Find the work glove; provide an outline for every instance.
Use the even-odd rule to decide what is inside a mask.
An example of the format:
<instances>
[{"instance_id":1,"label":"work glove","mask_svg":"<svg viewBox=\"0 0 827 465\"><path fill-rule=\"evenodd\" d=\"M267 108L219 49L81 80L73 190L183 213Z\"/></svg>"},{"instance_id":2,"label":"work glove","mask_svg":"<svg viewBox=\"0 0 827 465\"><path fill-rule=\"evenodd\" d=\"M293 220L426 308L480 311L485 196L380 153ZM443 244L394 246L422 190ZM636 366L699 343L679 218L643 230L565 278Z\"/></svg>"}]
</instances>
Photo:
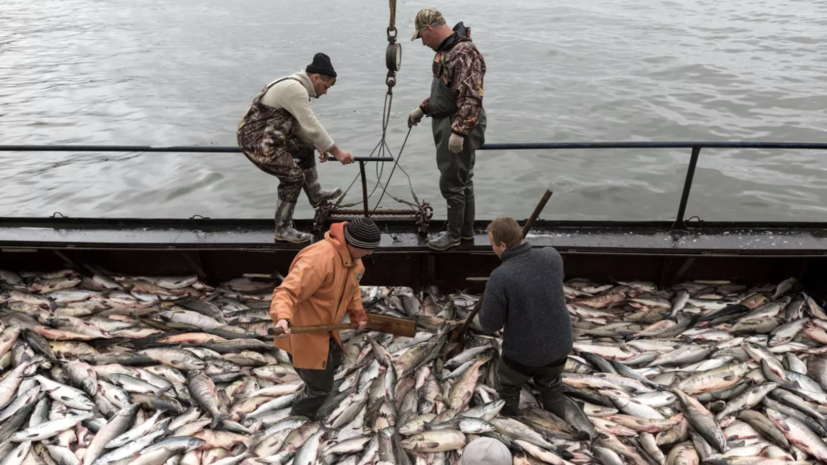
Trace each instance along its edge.
<instances>
[{"instance_id":1,"label":"work glove","mask_svg":"<svg viewBox=\"0 0 827 465\"><path fill-rule=\"evenodd\" d=\"M410 113L408 120L408 127L416 126L421 121L425 114L423 110L418 106L415 110Z\"/></svg>"},{"instance_id":2,"label":"work glove","mask_svg":"<svg viewBox=\"0 0 827 465\"><path fill-rule=\"evenodd\" d=\"M464 138L463 136L452 133L449 139L449 150L453 153L458 153L463 150Z\"/></svg>"}]
</instances>

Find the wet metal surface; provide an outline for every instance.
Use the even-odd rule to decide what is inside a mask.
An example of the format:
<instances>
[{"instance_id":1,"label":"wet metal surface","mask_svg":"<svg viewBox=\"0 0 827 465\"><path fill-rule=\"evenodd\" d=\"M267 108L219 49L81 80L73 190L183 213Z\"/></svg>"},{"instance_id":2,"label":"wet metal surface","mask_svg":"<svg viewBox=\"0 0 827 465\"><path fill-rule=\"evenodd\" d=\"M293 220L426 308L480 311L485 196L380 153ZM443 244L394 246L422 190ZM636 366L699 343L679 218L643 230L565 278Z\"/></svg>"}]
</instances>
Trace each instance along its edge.
<instances>
[{"instance_id":1,"label":"wet metal surface","mask_svg":"<svg viewBox=\"0 0 827 465\"><path fill-rule=\"evenodd\" d=\"M538 222L526 239L536 247L552 246L564 253L595 253L661 255L722 255L827 256L827 224L705 224L685 232L669 232L670 223L594 222ZM272 222L261 220L167 220L0 219L0 247L9 248L208 250L298 250L302 246L272 241ZM380 223L383 233L378 253L428 253L427 238L416 234L410 223ZM475 240L447 253L489 253L490 247L483 223L479 223ZM310 230L310 223L298 221L299 229ZM431 227L431 236L438 234L437 223ZM316 236L314 240L321 240L322 236Z\"/></svg>"}]
</instances>

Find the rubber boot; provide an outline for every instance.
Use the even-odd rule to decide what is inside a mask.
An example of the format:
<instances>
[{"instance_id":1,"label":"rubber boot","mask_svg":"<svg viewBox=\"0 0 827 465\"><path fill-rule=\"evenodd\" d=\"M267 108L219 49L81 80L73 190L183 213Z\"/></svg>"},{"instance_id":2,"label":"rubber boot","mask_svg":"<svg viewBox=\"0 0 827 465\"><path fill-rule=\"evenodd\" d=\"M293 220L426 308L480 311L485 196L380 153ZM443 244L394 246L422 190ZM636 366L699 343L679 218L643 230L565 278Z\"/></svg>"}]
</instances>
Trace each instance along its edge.
<instances>
[{"instance_id":1,"label":"rubber boot","mask_svg":"<svg viewBox=\"0 0 827 465\"><path fill-rule=\"evenodd\" d=\"M500 396L501 400L505 401L505 404L499 414L506 416L515 416L519 414L520 387L506 386L501 385L497 391Z\"/></svg>"},{"instance_id":2,"label":"rubber boot","mask_svg":"<svg viewBox=\"0 0 827 465\"><path fill-rule=\"evenodd\" d=\"M303 170L304 178L304 190L311 205L315 208L325 201L327 201L339 197L342 193L341 189L337 188L330 190L323 190L320 185L316 166Z\"/></svg>"},{"instance_id":3,"label":"rubber boot","mask_svg":"<svg viewBox=\"0 0 827 465\"><path fill-rule=\"evenodd\" d=\"M284 241L294 243L302 243L310 241L311 237L309 234L301 232L295 229L293 225L292 219L296 204L279 200L275 214L275 232L274 237L276 241Z\"/></svg>"},{"instance_id":4,"label":"rubber boot","mask_svg":"<svg viewBox=\"0 0 827 465\"><path fill-rule=\"evenodd\" d=\"M509 366L502 357L496 357L495 387L500 397L505 403L499 414L506 416L515 416L519 414L519 404L521 391L523 386L530 378L530 376L518 372Z\"/></svg>"},{"instance_id":5,"label":"rubber boot","mask_svg":"<svg viewBox=\"0 0 827 465\"><path fill-rule=\"evenodd\" d=\"M460 230L464 221L465 209L453 208L449 206L448 213L447 230L434 240L428 242L428 246L432 249L440 251L443 251L456 246L459 246L461 242Z\"/></svg>"},{"instance_id":6,"label":"rubber boot","mask_svg":"<svg viewBox=\"0 0 827 465\"><path fill-rule=\"evenodd\" d=\"M475 217L475 201L473 188L470 188L469 193L466 193L465 200L464 215L464 219L460 234L462 240L469 241L473 241L475 237L474 225Z\"/></svg>"}]
</instances>

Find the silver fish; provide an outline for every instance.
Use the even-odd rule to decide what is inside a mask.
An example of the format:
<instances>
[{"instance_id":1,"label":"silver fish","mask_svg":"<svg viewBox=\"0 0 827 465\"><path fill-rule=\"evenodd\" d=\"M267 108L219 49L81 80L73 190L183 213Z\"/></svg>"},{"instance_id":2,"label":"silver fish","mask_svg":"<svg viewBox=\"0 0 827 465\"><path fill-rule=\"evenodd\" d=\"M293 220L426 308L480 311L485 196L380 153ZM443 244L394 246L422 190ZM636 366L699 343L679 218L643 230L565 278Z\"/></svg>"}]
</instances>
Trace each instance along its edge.
<instances>
[{"instance_id":1,"label":"silver fish","mask_svg":"<svg viewBox=\"0 0 827 465\"><path fill-rule=\"evenodd\" d=\"M827 460L827 444L800 421L768 407L767 414L769 418L787 438L790 442L801 448L807 453L821 460Z\"/></svg>"},{"instance_id":2,"label":"silver fish","mask_svg":"<svg viewBox=\"0 0 827 465\"><path fill-rule=\"evenodd\" d=\"M105 444L105 448L109 449L122 447L128 443L139 438L148 432L153 428L160 417L165 412L161 411L157 411L153 416L138 426L115 437Z\"/></svg>"},{"instance_id":3,"label":"silver fish","mask_svg":"<svg viewBox=\"0 0 827 465\"><path fill-rule=\"evenodd\" d=\"M83 391L55 382L41 375L34 376L41 385L44 391L53 399L70 407L82 410L94 410L94 404L86 395Z\"/></svg>"},{"instance_id":4,"label":"silver fish","mask_svg":"<svg viewBox=\"0 0 827 465\"><path fill-rule=\"evenodd\" d=\"M72 416L39 424L18 432L11 436L10 440L14 442L31 441L38 441L56 436L66 430L74 427L78 424L93 417L92 413L87 414Z\"/></svg>"},{"instance_id":5,"label":"silver fish","mask_svg":"<svg viewBox=\"0 0 827 465\"><path fill-rule=\"evenodd\" d=\"M139 404L132 404L118 411L107 423L101 430L99 430L87 448L83 461L83 465L90 465L98 459L103 453L107 444L117 437L126 432L133 420L140 406Z\"/></svg>"}]
</instances>

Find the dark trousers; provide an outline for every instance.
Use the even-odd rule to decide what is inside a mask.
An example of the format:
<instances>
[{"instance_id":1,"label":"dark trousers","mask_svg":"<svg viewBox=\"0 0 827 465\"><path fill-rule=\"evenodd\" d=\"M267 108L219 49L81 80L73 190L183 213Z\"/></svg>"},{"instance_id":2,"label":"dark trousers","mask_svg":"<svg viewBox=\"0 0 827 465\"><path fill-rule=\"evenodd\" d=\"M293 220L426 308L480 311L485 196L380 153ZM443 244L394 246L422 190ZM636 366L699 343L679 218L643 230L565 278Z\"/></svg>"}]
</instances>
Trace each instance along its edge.
<instances>
[{"instance_id":1,"label":"dark trousers","mask_svg":"<svg viewBox=\"0 0 827 465\"><path fill-rule=\"evenodd\" d=\"M472 148L470 142L466 142L462 151L456 154L451 152L448 147L448 141L451 135L451 123L454 118L434 118L433 129L436 146L436 152L437 166L440 173L439 186L442 195L447 202L448 224L449 231L453 228L459 228L465 223L469 223L467 229L473 229L474 211L474 198L473 171L475 160L475 152Z\"/></svg>"},{"instance_id":2,"label":"dark trousers","mask_svg":"<svg viewBox=\"0 0 827 465\"><path fill-rule=\"evenodd\" d=\"M505 404L501 412L506 415L514 415L518 413L519 399L522 386L529 380L533 378L535 385L540 392L543 405L546 410L551 410L552 406L559 403L563 396L563 384L560 376L565 366L565 360L556 362L542 367L529 367L521 365L503 356L499 358L497 375L498 383L498 393Z\"/></svg>"},{"instance_id":3,"label":"dark trousers","mask_svg":"<svg viewBox=\"0 0 827 465\"><path fill-rule=\"evenodd\" d=\"M296 203L305 183L304 170L315 168L314 150L310 147L298 146L293 146L291 152L285 155L292 157L293 163L289 165L275 165L263 170L279 178L278 195L279 200L291 203Z\"/></svg>"},{"instance_id":4,"label":"dark trousers","mask_svg":"<svg viewBox=\"0 0 827 465\"><path fill-rule=\"evenodd\" d=\"M263 171L279 179L278 194L278 200L289 203L296 203L305 183L304 170L315 168L315 153L314 148L303 145L299 140L292 136L286 136L282 131L271 128L265 128L258 130L249 130L245 133L239 132L239 145L245 155L257 167Z\"/></svg>"},{"instance_id":5,"label":"dark trousers","mask_svg":"<svg viewBox=\"0 0 827 465\"><path fill-rule=\"evenodd\" d=\"M330 346L326 368L321 370L296 368L295 370L304 383L305 387L299 394L293 404L291 411L291 415L296 415L305 416L313 420L318 410L324 403L331 392L333 387L334 372L341 363L343 358L343 354L339 346L332 337L329 341ZM292 364L292 356L289 355L290 360Z\"/></svg>"}]
</instances>

